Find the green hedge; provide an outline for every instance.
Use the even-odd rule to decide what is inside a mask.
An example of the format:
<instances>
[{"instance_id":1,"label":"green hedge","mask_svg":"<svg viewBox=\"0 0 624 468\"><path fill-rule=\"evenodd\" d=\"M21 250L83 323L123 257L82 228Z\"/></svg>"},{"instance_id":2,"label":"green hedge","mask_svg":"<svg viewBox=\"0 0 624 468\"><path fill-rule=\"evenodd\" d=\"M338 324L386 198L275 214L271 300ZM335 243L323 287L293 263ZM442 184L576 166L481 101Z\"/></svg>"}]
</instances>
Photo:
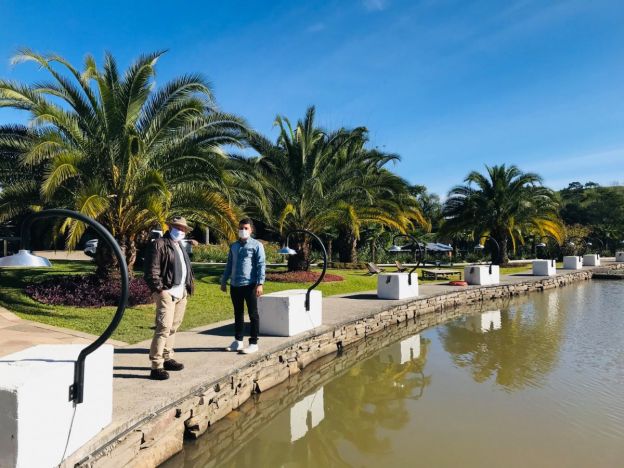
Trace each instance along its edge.
<instances>
[{"instance_id":1,"label":"green hedge","mask_svg":"<svg viewBox=\"0 0 624 468\"><path fill-rule=\"evenodd\" d=\"M209 244L211 245L200 244L200 245L193 247L193 261L198 262L213 262L226 263L229 249L229 244ZM284 257L278 254L279 245L262 241L265 251L267 263L280 263L284 262Z\"/></svg>"},{"instance_id":2,"label":"green hedge","mask_svg":"<svg viewBox=\"0 0 624 468\"><path fill-rule=\"evenodd\" d=\"M349 270L362 269L366 269L366 263L362 262L351 263L341 262L329 262L329 268L338 269L345 269Z\"/></svg>"}]
</instances>

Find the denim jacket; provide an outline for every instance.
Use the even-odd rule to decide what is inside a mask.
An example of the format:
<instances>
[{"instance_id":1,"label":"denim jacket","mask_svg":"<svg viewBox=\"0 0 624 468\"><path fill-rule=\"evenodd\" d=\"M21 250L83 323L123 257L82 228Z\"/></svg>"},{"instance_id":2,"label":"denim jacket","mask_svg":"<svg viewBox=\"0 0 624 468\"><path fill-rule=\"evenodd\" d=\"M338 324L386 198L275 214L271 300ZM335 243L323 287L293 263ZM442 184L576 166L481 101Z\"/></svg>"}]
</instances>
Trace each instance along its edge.
<instances>
[{"instance_id":1,"label":"denim jacket","mask_svg":"<svg viewBox=\"0 0 624 468\"><path fill-rule=\"evenodd\" d=\"M228 258L224 273L221 279L221 284L226 285L229 278L232 286L237 287L255 284L264 284L265 280L265 254L263 245L255 239L250 238L244 243L237 241L231 244L228 254Z\"/></svg>"}]
</instances>

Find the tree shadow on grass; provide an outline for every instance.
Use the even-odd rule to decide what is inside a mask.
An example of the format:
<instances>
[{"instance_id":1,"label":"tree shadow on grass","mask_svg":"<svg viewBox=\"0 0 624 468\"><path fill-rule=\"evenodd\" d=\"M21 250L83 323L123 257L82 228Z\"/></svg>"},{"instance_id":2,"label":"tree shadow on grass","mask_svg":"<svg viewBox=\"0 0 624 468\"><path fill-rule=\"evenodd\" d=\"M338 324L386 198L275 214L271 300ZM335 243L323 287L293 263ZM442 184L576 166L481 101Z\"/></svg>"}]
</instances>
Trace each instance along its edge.
<instances>
[{"instance_id":1,"label":"tree shadow on grass","mask_svg":"<svg viewBox=\"0 0 624 468\"><path fill-rule=\"evenodd\" d=\"M80 320L82 317L78 315L61 313L52 306L36 302L24 294L21 298L12 292L6 293L5 289L0 289L0 305L15 313L19 313L35 317L53 317Z\"/></svg>"}]
</instances>

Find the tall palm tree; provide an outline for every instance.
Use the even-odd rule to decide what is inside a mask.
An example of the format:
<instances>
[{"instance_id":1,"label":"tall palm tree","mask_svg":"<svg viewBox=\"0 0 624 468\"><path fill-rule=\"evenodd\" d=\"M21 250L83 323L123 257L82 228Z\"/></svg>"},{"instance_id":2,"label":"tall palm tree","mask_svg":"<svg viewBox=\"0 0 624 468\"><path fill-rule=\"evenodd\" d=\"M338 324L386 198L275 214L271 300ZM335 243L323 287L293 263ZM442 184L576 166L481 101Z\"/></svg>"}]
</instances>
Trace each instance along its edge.
<instances>
[{"instance_id":1,"label":"tall palm tree","mask_svg":"<svg viewBox=\"0 0 624 468\"><path fill-rule=\"evenodd\" d=\"M375 151L366 150L367 132L365 128L327 132L314 125L315 109L311 106L294 128L288 119L278 115L275 122L280 131L276 144L257 134L250 135L250 144L261 156L244 162L252 166L258 182L264 189L266 199L250 209L276 231L283 234L293 229L307 229L319 234L338 228L342 235L347 237L353 253L361 225L376 223L388 226L403 232L412 227L414 222L426 223L419 211L414 198L409 196L406 182L383 167L387 164L397 159L397 155L389 155ZM310 243L306 237L298 243L299 255L289 258L289 270L307 270L309 266Z\"/></svg>"},{"instance_id":2,"label":"tall palm tree","mask_svg":"<svg viewBox=\"0 0 624 468\"><path fill-rule=\"evenodd\" d=\"M486 166L487 173L483 174L473 171L465 179L466 185L458 185L451 189L443 210L445 218L443 231L448 234L470 231L476 239L489 234L500 243L500 250L496 253L492 253L493 261L498 264L508 263L508 242L511 241L513 250L518 242L523 243L525 234L551 235L561 244L564 237L564 228L558 213L559 206L553 191L541 185L542 181L541 177L533 173L524 173L514 165L508 167L501 165L490 167Z\"/></svg>"},{"instance_id":3,"label":"tall palm tree","mask_svg":"<svg viewBox=\"0 0 624 468\"><path fill-rule=\"evenodd\" d=\"M220 231L227 237L234 237L237 210L233 201L236 189L228 184L227 158L222 145L240 145L246 128L241 118L218 111L210 86L204 78L195 74L183 75L157 89L154 80L157 62L163 51L140 56L122 75L113 56L107 53L100 69L92 56L87 56L81 71L58 55L41 55L29 50L23 50L14 58L14 62L34 61L52 77L50 81L27 85L0 79L0 107L10 107L30 112L32 129L25 137L8 128L0 128L0 145L19 154L19 166L36 172L43 171L43 177L33 183L22 184L0 194L0 220L15 215L15 207L7 208L7 198L38 193L38 200L17 205L23 210L38 209L50 205L72 208L99 221L110 230L124 251L130 268L135 263L137 238L153 226L163 226L169 214L175 212ZM60 228L66 233L68 248L75 247L85 231L84 223L65 220ZM99 274L112 272L114 259L105 248L98 248Z\"/></svg>"}]
</instances>

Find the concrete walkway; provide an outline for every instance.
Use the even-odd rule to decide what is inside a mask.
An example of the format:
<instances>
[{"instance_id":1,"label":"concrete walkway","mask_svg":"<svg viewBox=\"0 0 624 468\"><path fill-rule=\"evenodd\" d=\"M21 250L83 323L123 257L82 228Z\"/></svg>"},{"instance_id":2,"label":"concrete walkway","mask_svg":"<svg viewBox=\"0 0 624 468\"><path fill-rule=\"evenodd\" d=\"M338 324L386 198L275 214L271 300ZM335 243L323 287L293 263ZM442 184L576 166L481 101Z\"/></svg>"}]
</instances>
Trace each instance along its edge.
<instances>
[{"instance_id":1,"label":"concrete walkway","mask_svg":"<svg viewBox=\"0 0 624 468\"><path fill-rule=\"evenodd\" d=\"M186 368L181 372L171 372L171 378L166 381L153 381L148 379L150 364L148 358L149 340L133 345L117 346L115 351L114 372L114 399L113 422L71 458L73 463L117 438L143 422L153 414L174 405L203 385L215 382L265 355L290 345L310 336L310 332L293 337L260 337L260 354L248 356L225 352L223 348L231 342L233 335L233 321L227 321L177 334L175 359L185 364ZM375 291L323 298L323 325L313 331L315 335L334 329L338 325L348 323L414 300L395 301L377 299ZM0 312L0 340L2 344L2 352L6 354L6 344L13 347L13 352L29 344L50 343L82 343L91 341L88 336L76 332L53 330L46 326L13 319L10 314ZM465 288L441 284L421 284L419 299L443 295ZM528 272L501 276L501 285L543 280L546 277L534 277ZM559 270L558 276L576 272L568 270ZM614 263L603 258L603 265ZM590 267L583 270L596 270L602 267ZM483 288L479 286L470 286L466 288Z\"/></svg>"},{"instance_id":2,"label":"concrete walkway","mask_svg":"<svg viewBox=\"0 0 624 468\"><path fill-rule=\"evenodd\" d=\"M88 344L94 341L98 337L85 333L21 319L17 316L6 309L0 307L0 354L0 358L5 356L39 344ZM127 343L115 340L109 340L108 343L118 346L125 346Z\"/></svg>"}]
</instances>

